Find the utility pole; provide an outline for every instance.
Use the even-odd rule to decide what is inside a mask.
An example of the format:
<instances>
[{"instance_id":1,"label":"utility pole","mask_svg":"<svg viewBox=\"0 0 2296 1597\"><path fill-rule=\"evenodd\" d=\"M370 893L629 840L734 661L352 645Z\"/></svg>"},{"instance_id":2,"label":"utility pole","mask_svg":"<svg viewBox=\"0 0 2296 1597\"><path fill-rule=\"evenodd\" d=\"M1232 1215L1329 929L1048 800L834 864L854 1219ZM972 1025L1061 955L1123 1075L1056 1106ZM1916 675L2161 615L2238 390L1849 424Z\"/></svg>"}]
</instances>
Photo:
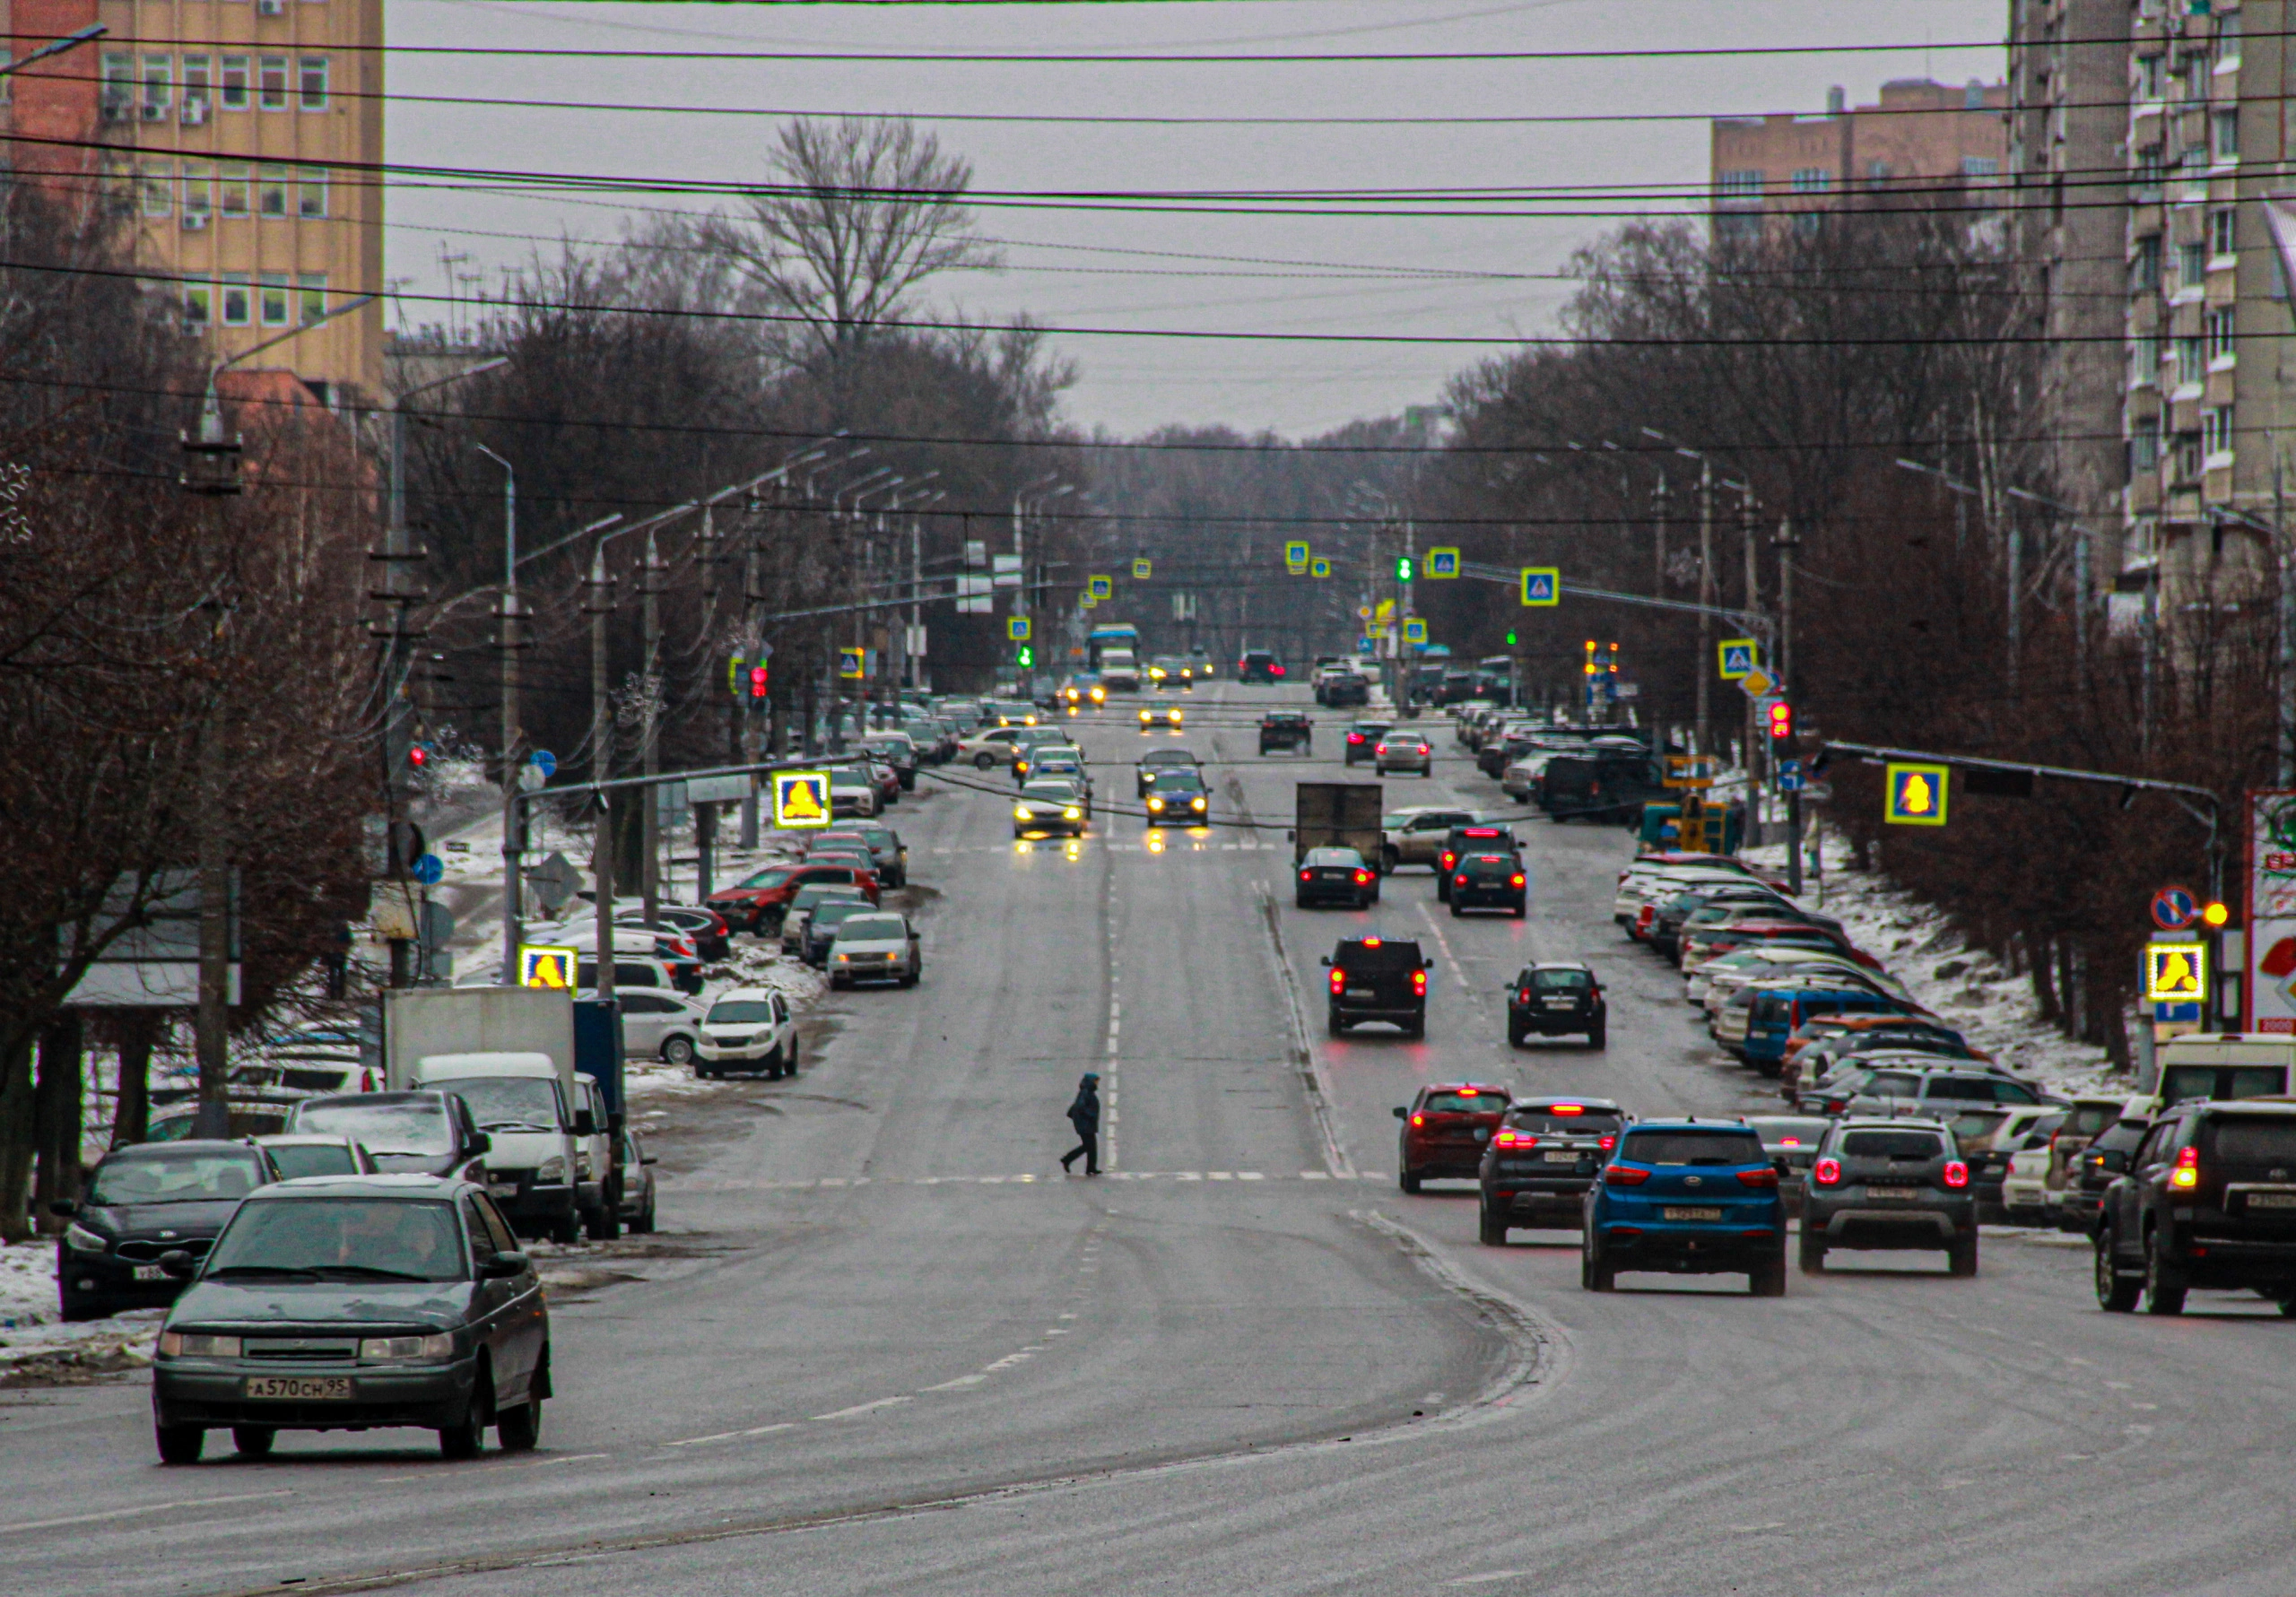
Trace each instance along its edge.
<instances>
[{"instance_id":1,"label":"utility pole","mask_svg":"<svg viewBox=\"0 0 2296 1597\"><path fill-rule=\"evenodd\" d=\"M1745 846L1759 846L1761 843L1762 785L1766 762L1762 751L1768 738L1752 696L1742 694L1745 700L1744 721L1744 768L1746 775ZM1740 528L1743 546L1746 612L1751 615L1760 615L1758 528L1755 499L1750 487L1740 492Z\"/></svg>"},{"instance_id":2,"label":"utility pole","mask_svg":"<svg viewBox=\"0 0 2296 1597\"><path fill-rule=\"evenodd\" d=\"M641 679L641 731L642 774L649 779L640 815L642 846L641 882L646 925L656 926L660 899L658 792L649 780L659 774L660 648L659 596L666 586L667 566L660 555L655 534L649 532L639 577L643 647L643 673Z\"/></svg>"},{"instance_id":3,"label":"utility pole","mask_svg":"<svg viewBox=\"0 0 2296 1597\"><path fill-rule=\"evenodd\" d=\"M1779 553L1779 626L1775 673L1790 706L1796 704L1789 674L1792 660L1793 621L1793 557L1798 543L1790 517L1782 518L1775 540ZM1786 794L1787 838L1788 893L1798 896L1802 887L1803 797L1799 785Z\"/></svg>"},{"instance_id":4,"label":"utility pole","mask_svg":"<svg viewBox=\"0 0 2296 1597\"><path fill-rule=\"evenodd\" d=\"M1664 597L1666 586L1666 545L1668 527L1668 484L1663 468L1658 474L1653 494L1654 525L1654 596Z\"/></svg>"},{"instance_id":5,"label":"utility pole","mask_svg":"<svg viewBox=\"0 0 2296 1597\"><path fill-rule=\"evenodd\" d=\"M2007 576L2006 593L2006 681L2013 699L2018 691L2022 640L2021 636L2022 535L2014 515L2004 516Z\"/></svg>"},{"instance_id":6,"label":"utility pole","mask_svg":"<svg viewBox=\"0 0 2296 1597\"><path fill-rule=\"evenodd\" d=\"M1710 715L1711 686L1715 669L1712 609L1715 603L1713 547L1713 472L1711 463L1700 458L1700 613L1695 706L1697 752L1710 756L1714 747Z\"/></svg>"},{"instance_id":7,"label":"utility pole","mask_svg":"<svg viewBox=\"0 0 2296 1597\"><path fill-rule=\"evenodd\" d=\"M602 784L613 780L613 723L607 687L607 619L613 608L613 583L604 559L604 539L596 548L581 609L590 621L592 720L590 770L593 782ZM613 818L609 791L601 787L596 794L592 865L596 950L595 989L597 998L611 1001L615 995L613 924L614 889Z\"/></svg>"},{"instance_id":8,"label":"utility pole","mask_svg":"<svg viewBox=\"0 0 2296 1597\"><path fill-rule=\"evenodd\" d=\"M482 444L474 448L503 468L506 473L504 508L505 525L504 581L497 609L500 653L502 837L501 850L504 865L504 944L500 985L518 985L518 951L523 934L522 869L524 847L522 811L517 803L520 742L518 652L525 643L518 632L519 603L517 583L516 470L507 459Z\"/></svg>"},{"instance_id":9,"label":"utility pole","mask_svg":"<svg viewBox=\"0 0 2296 1597\"><path fill-rule=\"evenodd\" d=\"M2296 785L2296 562L2292 562L2284 501L2284 457L2275 444L2274 468L2274 542L2279 581L2277 616L2278 654L2277 785L2284 789Z\"/></svg>"}]
</instances>

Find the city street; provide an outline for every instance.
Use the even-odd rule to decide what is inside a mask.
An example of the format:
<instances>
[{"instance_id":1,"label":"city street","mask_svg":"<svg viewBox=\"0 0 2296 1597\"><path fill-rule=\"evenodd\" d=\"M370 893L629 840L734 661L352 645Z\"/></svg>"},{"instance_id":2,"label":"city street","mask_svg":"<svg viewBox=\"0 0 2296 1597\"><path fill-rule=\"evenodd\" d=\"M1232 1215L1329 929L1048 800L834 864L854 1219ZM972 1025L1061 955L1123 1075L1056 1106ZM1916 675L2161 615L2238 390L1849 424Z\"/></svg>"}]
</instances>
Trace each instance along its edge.
<instances>
[{"instance_id":1,"label":"city street","mask_svg":"<svg viewBox=\"0 0 2296 1597\"><path fill-rule=\"evenodd\" d=\"M2084 1248L2044 1233L1989 1232L1979 1278L1951 1280L1931 1254L1838 1256L1823 1279L1793 1275L1783 1302L1748 1298L1742 1278L1626 1277L1613 1297L1581 1292L1574 1237L1540 1232L1479 1246L1471 1185L1396 1190L1394 1108L1424 1081L1474 1080L1615 1097L1636 1113L1744 1113L1775 1106L1693 1026L1674 971L1624 941L1608 918L1623 831L1522 820L1534 886L1530 917L1451 919L1420 871L1394 875L1370 913L1294 909L1285 831L1296 778L1341 779L1335 716L1319 714L1318 759L1253 753L1258 711L1305 695L1221 683L1189 696L1185 735L1135 733L1128 703L1080 722L1101 807L1082 843L1013 843L1004 775L951 765L895 812L927 902L923 985L838 994L796 1080L718 1088L683 1111L704 1131L662 1138L661 1234L609 1250L595 1280L553 1302L557 1393L536 1454L444 1463L427 1431L283 1436L273 1459L158 1466L143 1381L0 1393L0 1593L418 1590L446 1593L1275 1593L2260 1591L2296 1583L2284 1484L2257 1464L2296 1445L2286 1324L2257 1297L2204 1293L2175 1321L2098 1314ZM1428 1037L1322 1037L1319 959L1352 924L1422 939L1437 963ZM1504 985L1531 957L1587 959L1611 992L1609 1049L1503 1045ZM1204 756L1218 820L1260 822L1148 835L1130 809L1132 759L1166 742ZM1386 803L1498 801L1431 712L1436 776L1388 779ZM1083 1070L1103 1076L1108 1174L1063 1176L1066 1100Z\"/></svg>"}]
</instances>

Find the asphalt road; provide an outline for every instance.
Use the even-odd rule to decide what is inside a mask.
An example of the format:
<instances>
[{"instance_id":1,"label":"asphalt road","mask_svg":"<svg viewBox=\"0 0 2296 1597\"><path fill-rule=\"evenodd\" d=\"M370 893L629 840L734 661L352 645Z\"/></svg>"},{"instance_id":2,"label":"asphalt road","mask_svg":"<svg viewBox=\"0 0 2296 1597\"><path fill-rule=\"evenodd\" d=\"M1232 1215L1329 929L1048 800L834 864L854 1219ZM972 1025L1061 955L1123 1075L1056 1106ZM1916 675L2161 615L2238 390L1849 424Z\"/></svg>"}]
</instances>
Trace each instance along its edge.
<instances>
[{"instance_id":1,"label":"asphalt road","mask_svg":"<svg viewBox=\"0 0 2296 1597\"><path fill-rule=\"evenodd\" d=\"M698 1130L666 1146L660 1238L627 1245L553 1307L559 1389L538 1454L443 1464L425 1433L283 1438L270 1462L156 1466L143 1388L126 1383L0 1400L0 1593L322 1591L406 1584L434 1594L1289 1593L1715 1593L2283 1592L2296 1588L2287 1489L2272 1461L2295 1442L2285 1323L2255 1298L2200 1293L2180 1321L2099 1315L2083 1253L2044 1238L1989 1235L1978 1279L1949 1280L1940 1259L1869 1257L1756 1301L1739 1280L1627 1276L1613 1297L1581 1293L1572 1238L1521 1234L1504 1250L1477 1245L1470 1187L1396 1190L1393 1108L1422 1081L1468 1078L1614 1096L1645 1113L1768 1107L1702 1044L1673 972L1623 942L1607 918L1622 832L1525 821L1535 877L1530 919L1449 918L1422 873L1398 875L1369 915L1294 909L1282 828L1296 777L1337 776L1337 760L1255 756L1249 725L1274 694L1222 684L1192 696L1185 742L1211 760L1222 812L1274 825L1163 834L1107 814L1082 845L1013 843L1001 781L962 769L894 812L931 902L922 987L839 994L797 1081L726 1089L681 1113ZM1354 922L1423 935L1439 959L1428 1037L1320 1036L1318 957ZM1591 959L1612 994L1610 1048L1504 1047L1502 985L1526 956ZM1085 1068L1109 1079L1110 1174L1063 1178L1065 1100ZM1387 802L1499 801L1435 719L1437 776L1389 781ZM1139 735L1116 713L1083 723L1102 797L1128 806Z\"/></svg>"}]
</instances>

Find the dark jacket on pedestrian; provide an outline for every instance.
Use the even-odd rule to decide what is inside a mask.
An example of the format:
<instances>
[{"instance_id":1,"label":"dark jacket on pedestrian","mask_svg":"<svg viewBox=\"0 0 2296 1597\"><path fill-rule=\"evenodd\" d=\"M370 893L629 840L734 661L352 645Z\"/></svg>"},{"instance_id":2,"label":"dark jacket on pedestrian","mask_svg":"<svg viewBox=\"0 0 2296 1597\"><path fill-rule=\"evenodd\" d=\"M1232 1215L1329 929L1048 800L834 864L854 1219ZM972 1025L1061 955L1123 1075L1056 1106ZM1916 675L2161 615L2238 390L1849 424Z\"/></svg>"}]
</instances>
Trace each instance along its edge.
<instances>
[{"instance_id":1,"label":"dark jacket on pedestrian","mask_svg":"<svg viewBox=\"0 0 2296 1597\"><path fill-rule=\"evenodd\" d=\"M1088 1139L1097 1134L1100 1117L1100 1106L1097 1089L1098 1075L1089 1073L1082 1078L1077 1094L1066 1114L1080 1136Z\"/></svg>"}]
</instances>

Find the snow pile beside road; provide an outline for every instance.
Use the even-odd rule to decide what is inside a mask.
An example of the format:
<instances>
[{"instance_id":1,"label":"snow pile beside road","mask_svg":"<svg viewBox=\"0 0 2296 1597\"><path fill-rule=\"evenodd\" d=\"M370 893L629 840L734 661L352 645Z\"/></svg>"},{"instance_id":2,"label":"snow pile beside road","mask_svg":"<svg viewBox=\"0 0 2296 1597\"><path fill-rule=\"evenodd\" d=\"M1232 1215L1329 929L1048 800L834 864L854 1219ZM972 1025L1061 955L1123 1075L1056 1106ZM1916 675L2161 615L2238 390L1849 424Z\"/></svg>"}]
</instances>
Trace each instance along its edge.
<instances>
[{"instance_id":1,"label":"snow pile beside road","mask_svg":"<svg viewBox=\"0 0 2296 1597\"><path fill-rule=\"evenodd\" d=\"M101 1320L66 1324L61 1321L56 1277L56 1243L49 1237L0 1247L0 1384L63 1382L149 1365L162 1311L150 1308Z\"/></svg>"},{"instance_id":2,"label":"snow pile beside road","mask_svg":"<svg viewBox=\"0 0 2296 1597\"><path fill-rule=\"evenodd\" d=\"M800 1014L818 1002L828 987L824 977L797 959L781 955L778 942L736 942L727 960L705 968L704 1002L710 1002L733 987L758 987L782 994L794 1012ZM673 1066L657 1059L632 1059L625 1066L626 1089L631 1099L699 1092L715 1086L702 1081L690 1067Z\"/></svg>"},{"instance_id":3,"label":"snow pile beside road","mask_svg":"<svg viewBox=\"0 0 2296 1597\"><path fill-rule=\"evenodd\" d=\"M1839 919L1854 944L1881 959L1920 1002L2000 1063L2060 1092L2129 1091L2128 1077L2114 1075L2100 1047L2067 1038L2042 1020L2029 978L2009 975L1987 951L1971 949L1944 914L1877 874L1850 869L1847 845L1829 837L1823 853L1822 886L1805 872L1804 906ZM1787 861L1782 845L1745 850L1748 861L1783 871Z\"/></svg>"}]
</instances>

